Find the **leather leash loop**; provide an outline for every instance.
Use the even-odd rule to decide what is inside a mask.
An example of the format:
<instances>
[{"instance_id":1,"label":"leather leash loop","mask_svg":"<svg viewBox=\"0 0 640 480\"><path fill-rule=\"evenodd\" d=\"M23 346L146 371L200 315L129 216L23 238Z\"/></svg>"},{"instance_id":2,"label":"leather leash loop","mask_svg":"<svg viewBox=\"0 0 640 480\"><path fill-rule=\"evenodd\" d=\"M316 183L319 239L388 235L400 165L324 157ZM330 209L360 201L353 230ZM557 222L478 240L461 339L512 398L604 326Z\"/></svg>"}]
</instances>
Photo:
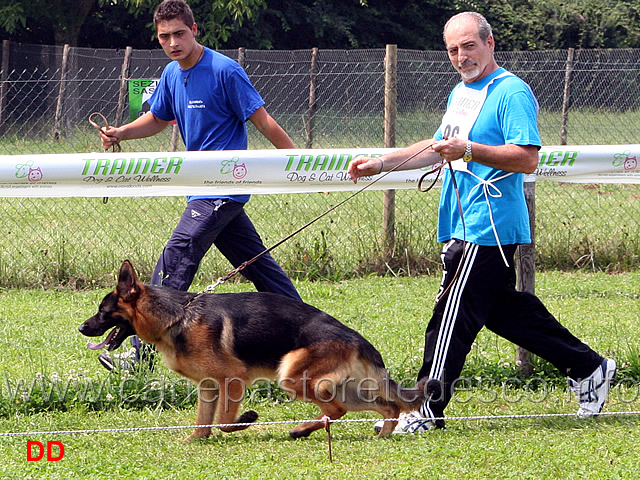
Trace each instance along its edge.
<instances>
[{"instance_id":1,"label":"leather leash loop","mask_svg":"<svg viewBox=\"0 0 640 480\"><path fill-rule=\"evenodd\" d=\"M105 116L99 112L94 112L89 115L88 120L91 125L105 135L106 129L110 126ZM121 152L121 147L119 141L116 141L112 147L112 152ZM96 116L100 123L98 123L95 119Z\"/></svg>"},{"instance_id":2,"label":"leather leash loop","mask_svg":"<svg viewBox=\"0 0 640 480\"><path fill-rule=\"evenodd\" d=\"M109 125L108 121L102 113L98 112L94 112L89 115L88 120L91 125L102 133L104 134ZM121 147L119 141L116 141L112 147L112 151L117 153L121 151ZM108 197L103 197L103 204L108 204ZM103 126L94 120L94 117L98 117Z\"/></svg>"}]
</instances>

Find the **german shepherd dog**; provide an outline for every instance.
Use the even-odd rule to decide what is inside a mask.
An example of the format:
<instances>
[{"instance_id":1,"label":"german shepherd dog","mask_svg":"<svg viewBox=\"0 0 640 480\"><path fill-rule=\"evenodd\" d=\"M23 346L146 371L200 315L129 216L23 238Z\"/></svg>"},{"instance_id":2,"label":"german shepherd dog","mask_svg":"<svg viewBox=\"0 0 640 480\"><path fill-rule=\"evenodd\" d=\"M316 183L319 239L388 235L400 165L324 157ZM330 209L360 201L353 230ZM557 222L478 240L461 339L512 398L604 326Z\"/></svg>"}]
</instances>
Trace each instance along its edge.
<instances>
[{"instance_id":1,"label":"german shepherd dog","mask_svg":"<svg viewBox=\"0 0 640 480\"><path fill-rule=\"evenodd\" d=\"M259 292L216 294L199 294L179 291L168 287L145 285L140 282L130 262L125 260L121 267L115 290L104 297L97 313L79 326L79 331L85 336L100 336L113 328L102 343L91 347L115 349L130 335L138 335L142 340L155 345L169 368L198 385L198 407L196 425L212 425L217 405L220 429L225 432L243 430L259 416L252 410L236 416L248 385L257 379L276 379L280 388L293 398L315 403L323 413L316 420L327 416L333 420L341 418L347 411L371 410L379 413L386 419L396 419L400 413L418 409L427 396L439 393L440 384L436 381L421 380L414 388L402 388L390 378L378 351L358 333L315 307L281 295ZM321 421L301 423L289 432L292 438L305 437L324 426ZM210 436L211 427L196 428L186 440ZM380 437L392 432L397 422L388 420L380 432Z\"/></svg>"}]
</instances>

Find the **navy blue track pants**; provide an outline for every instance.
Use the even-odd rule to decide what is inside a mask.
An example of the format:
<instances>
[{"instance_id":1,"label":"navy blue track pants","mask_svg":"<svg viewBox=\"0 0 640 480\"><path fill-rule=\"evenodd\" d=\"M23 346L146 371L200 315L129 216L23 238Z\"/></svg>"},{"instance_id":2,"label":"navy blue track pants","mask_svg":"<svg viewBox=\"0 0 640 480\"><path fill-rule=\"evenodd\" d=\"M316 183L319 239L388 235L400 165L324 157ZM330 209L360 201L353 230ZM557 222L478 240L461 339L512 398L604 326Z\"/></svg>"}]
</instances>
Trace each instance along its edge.
<instances>
[{"instance_id":1,"label":"navy blue track pants","mask_svg":"<svg viewBox=\"0 0 640 480\"><path fill-rule=\"evenodd\" d=\"M162 285L185 291L190 287L202 259L211 246L215 245L235 268L244 262L251 259L266 249L254 226L244 210L244 204L224 199L193 199L187 206L179 222L160 257L155 268L151 284ZM252 282L258 291L277 293L300 300L300 297L290 279L272 257L267 253L239 272Z\"/></svg>"}]
</instances>

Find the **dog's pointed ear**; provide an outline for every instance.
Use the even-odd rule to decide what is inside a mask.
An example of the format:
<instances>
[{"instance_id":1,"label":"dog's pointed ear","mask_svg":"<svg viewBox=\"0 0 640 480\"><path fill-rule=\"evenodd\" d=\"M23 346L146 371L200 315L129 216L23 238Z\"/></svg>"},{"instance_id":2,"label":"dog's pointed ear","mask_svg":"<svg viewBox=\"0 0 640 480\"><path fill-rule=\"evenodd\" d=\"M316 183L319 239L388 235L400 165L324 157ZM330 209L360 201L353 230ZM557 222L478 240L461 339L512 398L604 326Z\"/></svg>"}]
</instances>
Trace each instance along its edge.
<instances>
[{"instance_id":1,"label":"dog's pointed ear","mask_svg":"<svg viewBox=\"0 0 640 480\"><path fill-rule=\"evenodd\" d=\"M136 273L130 261L125 260L122 265L119 274L117 288L118 295L126 302L133 302L139 295L141 290L141 286Z\"/></svg>"}]
</instances>

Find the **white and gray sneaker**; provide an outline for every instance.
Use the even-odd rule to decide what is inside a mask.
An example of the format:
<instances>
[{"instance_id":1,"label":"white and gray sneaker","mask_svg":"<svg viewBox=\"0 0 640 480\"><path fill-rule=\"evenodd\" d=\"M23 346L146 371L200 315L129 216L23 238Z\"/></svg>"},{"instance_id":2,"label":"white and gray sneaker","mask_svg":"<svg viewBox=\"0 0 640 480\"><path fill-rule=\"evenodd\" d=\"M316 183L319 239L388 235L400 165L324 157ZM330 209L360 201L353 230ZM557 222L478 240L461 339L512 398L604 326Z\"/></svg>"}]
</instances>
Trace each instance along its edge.
<instances>
[{"instance_id":1,"label":"white and gray sneaker","mask_svg":"<svg viewBox=\"0 0 640 480\"><path fill-rule=\"evenodd\" d=\"M444 429L444 421L442 420L438 421L431 418L424 417L417 411L406 413L403 417L399 419L398 423L393 432L395 434L411 434L422 433L434 429Z\"/></svg>"},{"instance_id":2,"label":"white and gray sneaker","mask_svg":"<svg viewBox=\"0 0 640 480\"><path fill-rule=\"evenodd\" d=\"M415 411L407 413L401 413L398 419L398 423L392 433L395 434L411 434L422 433L434 429L445 429L444 420L436 420L422 416L419 411ZM374 430L378 433L380 432L384 424L385 420L380 420L374 424Z\"/></svg>"},{"instance_id":3,"label":"white and gray sneaker","mask_svg":"<svg viewBox=\"0 0 640 480\"><path fill-rule=\"evenodd\" d=\"M578 382L569 378L569 386L576 394L578 398L579 408L577 415L578 418L586 418L598 415L601 411L605 403L612 383L616 373L617 365L614 360L605 358L602 362L590 376Z\"/></svg>"}]
</instances>

